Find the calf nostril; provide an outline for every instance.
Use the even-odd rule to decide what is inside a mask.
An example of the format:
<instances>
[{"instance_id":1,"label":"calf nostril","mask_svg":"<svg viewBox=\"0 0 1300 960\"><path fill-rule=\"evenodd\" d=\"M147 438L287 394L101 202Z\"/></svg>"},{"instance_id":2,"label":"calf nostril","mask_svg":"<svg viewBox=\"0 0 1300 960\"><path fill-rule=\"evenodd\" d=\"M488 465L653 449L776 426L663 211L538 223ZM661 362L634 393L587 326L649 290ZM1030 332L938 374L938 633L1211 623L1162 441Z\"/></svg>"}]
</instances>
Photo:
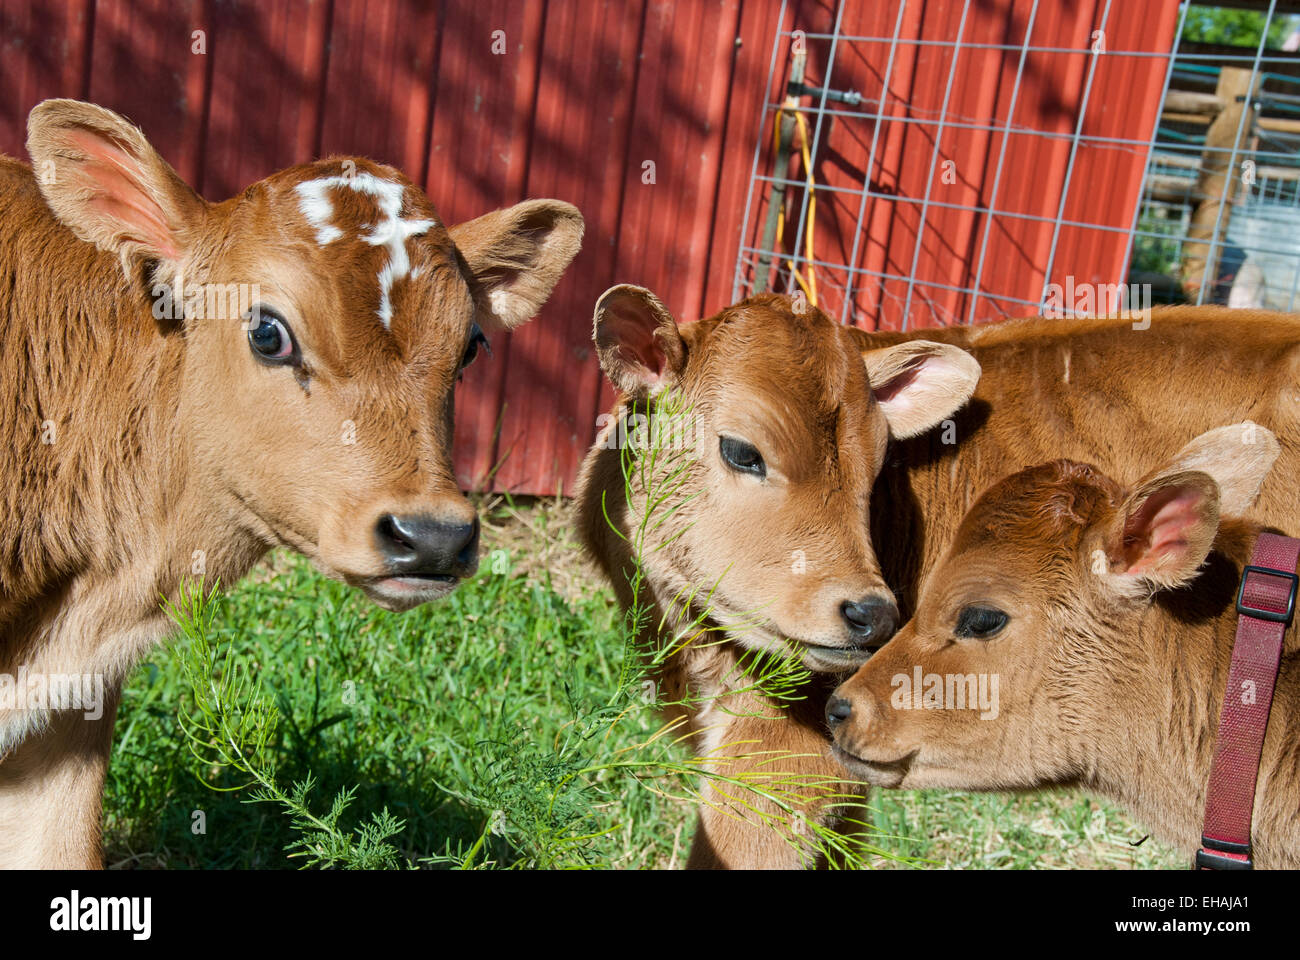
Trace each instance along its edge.
<instances>
[{"instance_id":1,"label":"calf nostril","mask_svg":"<svg viewBox=\"0 0 1300 960\"><path fill-rule=\"evenodd\" d=\"M826 719L828 726L833 729L849 718L852 712L852 705L849 700L839 697L832 697L826 708Z\"/></svg>"},{"instance_id":2,"label":"calf nostril","mask_svg":"<svg viewBox=\"0 0 1300 960\"><path fill-rule=\"evenodd\" d=\"M414 554L417 549L414 539L409 532L403 529L399 518L389 514L381 517L377 525L377 534L386 553L393 553Z\"/></svg>"},{"instance_id":3,"label":"calf nostril","mask_svg":"<svg viewBox=\"0 0 1300 960\"><path fill-rule=\"evenodd\" d=\"M480 528L477 516L472 525L467 525L465 538L457 555L457 562L463 565L469 565L474 561L477 551Z\"/></svg>"},{"instance_id":4,"label":"calf nostril","mask_svg":"<svg viewBox=\"0 0 1300 960\"><path fill-rule=\"evenodd\" d=\"M845 601L841 606L841 613L851 627L869 630L872 624L869 613L861 604Z\"/></svg>"},{"instance_id":5,"label":"calf nostril","mask_svg":"<svg viewBox=\"0 0 1300 960\"><path fill-rule=\"evenodd\" d=\"M896 604L892 600L878 596L870 596L858 601L847 601L841 604L840 610L856 646L864 647L869 646L877 647L882 645L898 630L899 616Z\"/></svg>"}]
</instances>

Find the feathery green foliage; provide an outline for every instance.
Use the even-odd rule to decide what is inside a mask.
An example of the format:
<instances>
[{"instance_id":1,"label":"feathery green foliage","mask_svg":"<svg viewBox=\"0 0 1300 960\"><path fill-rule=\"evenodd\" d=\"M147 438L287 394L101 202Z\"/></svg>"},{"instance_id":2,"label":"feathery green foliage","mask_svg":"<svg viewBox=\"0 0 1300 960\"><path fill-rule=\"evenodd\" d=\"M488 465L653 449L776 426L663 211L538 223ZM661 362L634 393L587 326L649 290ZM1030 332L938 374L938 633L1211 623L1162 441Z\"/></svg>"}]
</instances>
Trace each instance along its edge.
<instances>
[{"instance_id":1,"label":"feathery green foliage","mask_svg":"<svg viewBox=\"0 0 1300 960\"><path fill-rule=\"evenodd\" d=\"M205 594L202 584L182 583L177 603L164 602L165 609L181 631L182 641L176 656L191 695L181 708L180 728L199 767L198 778L212 789L230 791L251 787L250 802L276 804L289 816L298 837L287 846L291 858L301 857L305 867L340 867L360 869L396 868L399 863L398 851L388 841L402 831L403 822L391 816L386 808L350 833L341 829L338 824L355 798L355 788L341 788L326 812L318 816L309 807L309 795L315 783L311 773L285 790L277 783L274 748L280 715L268 699L232 661L229 645L222 656L212 643L211 633L218 606L217 585ZM203 770L231 770L247 778L242 784L222 787L207 782Z\"/></svg>"},{"instance_id":2,"label":"feathery green foliage","mask_svg":"<svg viewBox=\"0 0 1300 960\"><path fill-rule=\"evenodd\" d=\"M529 823L515 802L497 800L484 786L523 744L541 756L564 737L591 734L590 726L574 731L574 705L608 704L621 681L626 636L621 612L609 594L573 561L565 506L486 507L489 528L509 515L519 538L486 555L481 572L444 601L398 615L379 610L355 591L317 574L303 558L278 552L211 607L206 636L225 664L274 706L279 723L265 747L279 783L313 783L311 808L318 818L342 790L353 800L334 822L336 832L350 837L370 819L363 812L386 809L406 826L389 840L404 862L429 867L527 867ZM118 714L104 807L106 852L110 866L189 868L294 868L308 858L285 856L303 836L282 805L250 802L249 775L197 761L180 723L182 708L194 710L181 660L161 647L129 679ZM928 861L960 866L1184 866L1182 858L1151 840L1131 847L1143 834L1120 813L1070 792L1018 796L882 792L871 795L874 842L904 856L902 861L874 860L875 867ZM580 842L590 866L632 868L681 866L689 846L699 774L641 692L620 722L599 726L597 757L682 763L680 774L649 766L593 772L592 819L603 833ZM526 792L531 773L492 788ZM744 800L750 791L727 787Z\"/></svg>"}]
</instances>

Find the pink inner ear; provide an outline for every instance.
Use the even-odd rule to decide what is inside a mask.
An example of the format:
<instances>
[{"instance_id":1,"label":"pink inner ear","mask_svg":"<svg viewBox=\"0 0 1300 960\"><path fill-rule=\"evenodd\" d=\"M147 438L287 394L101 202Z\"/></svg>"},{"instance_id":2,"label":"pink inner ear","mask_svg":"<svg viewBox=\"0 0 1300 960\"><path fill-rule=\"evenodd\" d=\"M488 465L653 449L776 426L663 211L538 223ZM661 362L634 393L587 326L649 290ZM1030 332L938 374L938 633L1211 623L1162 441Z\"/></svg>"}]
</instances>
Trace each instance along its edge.
<instances>
[{"instance_id":1,"label":"pink inner ear","mask_svg":"<svg viewBox=\"0 0 1300 960\"><path fill-rule=\"evenodd\" d=\"M656 384L662 380L667 363L666 356L654 334L658 325L655 319L635 309L622 305L609 308L604 325L605 334L617 345L621 356L631 364L645 370L642 378L649 384Z\"/></svg>"},{"instance_id":2,"label":"pink inner ear","mask_svg":"<svg viewBox=\"0 0 1300 960\"><path fill-rule=\"evenodd\" d=\"M925 358L918 357L909 361L907 365L887 381L880 384L872 384L872 392L878 403L887 403L894 400L916 381L922 368L925 364Z\"/></svg>"},{"instance_id":3,"label":"pink inner ear","mask_svg":"<svg viewBox=\"0 0 1300 960\"><path fill-rule=\"evenodd\" d=\"M102 219L118 225L159 257L178 260L179 253L163 207L144 189L145 175L138 159L119 147L111 140L87 130L74 130L67 133L68 140L87 156L76 167L81 181L95 190L87 206Z\"/></svg>"},{"instance_id":4,"label":"pink inner ear","mask_svg":"<svg viewBox=\"0 0 1300 960\"><path fill-rule=\"evenodd\" d=\"M1126 522L1124 533L1124 552L1128 565L1127 573L1141 573L1150 571L1171 561L1180 563L1189 546L1190 532L1204 521L1201 510L1205 495L1199 488L1178 486L1167 488L1154 492Z\"/></svg>"}]
</instances>

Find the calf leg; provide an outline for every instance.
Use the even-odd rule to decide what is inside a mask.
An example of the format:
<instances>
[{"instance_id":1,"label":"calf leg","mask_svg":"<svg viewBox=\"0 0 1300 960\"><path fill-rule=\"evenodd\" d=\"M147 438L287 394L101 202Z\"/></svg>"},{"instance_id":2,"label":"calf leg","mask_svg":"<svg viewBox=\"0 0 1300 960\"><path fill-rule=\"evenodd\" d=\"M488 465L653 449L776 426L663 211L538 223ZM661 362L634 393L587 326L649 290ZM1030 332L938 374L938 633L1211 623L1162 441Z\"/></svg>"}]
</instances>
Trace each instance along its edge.
<instances>
[{"instance_id":1,"label":"calf leg","mask_svg":"<svg viewBox=\"0 0 1300 960\"><path fill-rule=\"evenodd\" d=\"M101 831L102 795L120 689L105 689L103 715L90 721L80 711L55 712L47 726L29 735L0 761L0 868L102 868Z\"/></svg>"}]
</instances>

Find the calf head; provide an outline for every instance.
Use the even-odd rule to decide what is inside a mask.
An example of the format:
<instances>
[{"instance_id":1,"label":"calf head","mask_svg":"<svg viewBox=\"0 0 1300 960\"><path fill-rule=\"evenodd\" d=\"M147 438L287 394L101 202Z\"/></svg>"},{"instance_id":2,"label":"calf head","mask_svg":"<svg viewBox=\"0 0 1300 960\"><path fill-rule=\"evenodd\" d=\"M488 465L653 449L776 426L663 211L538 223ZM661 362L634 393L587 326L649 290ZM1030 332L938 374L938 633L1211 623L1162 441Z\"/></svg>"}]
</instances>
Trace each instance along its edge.
<instances>
[{"instance_id":1,"label":"calf head","mask_svg":"<svg viewBox=\"0 0 1300 960\"><path fill-rule=\"evenodd\" d=\"M977 362L960 349L923 341L862 353L849 332L814 307L797 313L788 297L756 296L707 319L679 327L662 303L646 289L625 285L608 290L596 305L594 334L603 371L623 395L617 413L588 456L580 498L595 553L626 549L626 542L590 533L609 518L624 536L645 536L639 552L650 587L664 610L708 615L743 645L770 652L795 650L809 669L829 672L852 669L898 627L897 607L881 576L868 533L868 502L890 436L912 436L941 421L969 398L979 377ZM642 436L669 437L671 451L647 457ZM663 431L653 425L674 410L678 429ZM629 558L603 562L617 578Z\"/></svg>"},{"instance_id":2,"label":"calf head","mask_svg":"<svg viewBox=\"0 0 1300 960\"><path fill-rule=\"evenodd\" d=\"M883 787L1002 790L1078 782L1101 750L1129 750L1123 739L1133 719L1120 704L1142 699L1153 674L1140 635L1158 593L1192 584L1220 534L1220 518L1245 513L1280 450L1271 433L1250 423L1221 428L1198 437L1167 464L1127 491L1092 466L1063 460L1027 469L995 484L969 509L947 554L923 584L916 614L869 662L835 692L826 709L838 757L855 776ZM1233 536L1249 536L1246 524L1236 521Z\"/></svg>"},{"instance_id":3,"label":"calf head","mask_svg":"<svg viewBox=\"0 0 1300 960\"><path fill-rule=\"evenodd\" d=\"M202 477L235 505L236 522L268 543L284 543L308 555L323 571L360 587L385 608L405 609L444 594L476 568L478 524L473 509L457 488L450 459L454 385L491 332L511 328L533 317L580 246L583 222L576 208L554 200L533 200L449 228L441 222L426 195L396 170L361 158L333 158L282 170L223 203L210 204L184 183L137 130L117 114L89 104L55 100L40 104L30 115L28 146L41 190L56 217L80 238L114 254L158 324L155 334L183 356L176 424Z\"/></svg>"}]
</instances>

